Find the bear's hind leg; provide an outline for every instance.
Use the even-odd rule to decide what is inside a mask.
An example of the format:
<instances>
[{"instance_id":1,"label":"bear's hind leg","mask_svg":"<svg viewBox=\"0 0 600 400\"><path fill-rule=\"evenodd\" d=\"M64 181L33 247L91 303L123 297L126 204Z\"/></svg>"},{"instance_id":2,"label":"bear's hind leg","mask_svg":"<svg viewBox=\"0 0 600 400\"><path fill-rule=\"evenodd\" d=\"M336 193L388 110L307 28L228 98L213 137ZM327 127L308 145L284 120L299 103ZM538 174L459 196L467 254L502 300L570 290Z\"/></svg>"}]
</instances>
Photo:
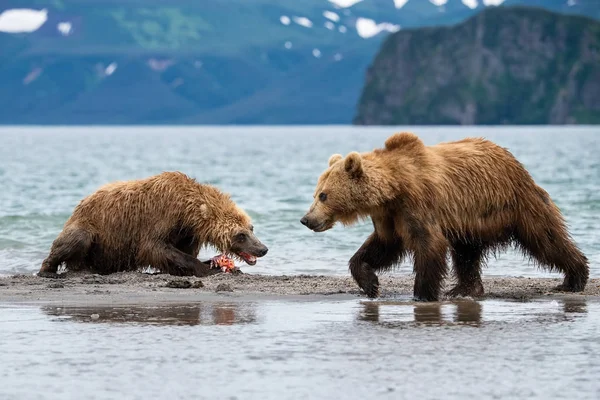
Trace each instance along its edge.
<instances>
[{"instance_id":1,"label":"bear's hind leg","mask_svg":"<svg viewBox=\"0 0 600 400\"><path fill-rule=\"evenodd\" d=\"M451 248L451 254L453 262L453 269L457 279L457 285L445 294L452 297L461 296L467 296L478 297L484 295L484 290L481 278L481 265L484 251L483 246L476 244L472 244L464 242L454 242Z\"/></svg>"},{"instance_id":2,"label":"bear's hind leg","mask_svg":"<svg viewBox=\"0 0 600 400\"><path fill-rule=\"evenodd\" d=\"M379 296L379 281L375 271L391 268L395 263L400 262L405 252L401 239L396 238L390 242L383 241L374 231L352 257L349 262L349 268L354 280L369 298L375 298Z\"/></svg>"},{"instance_id":3,"label":"bear's hind leg","mask_svg":"<svg viewBox=\"0 0 600 400\"><path fill-rule=\"evenodd\" d=\"M62 232L54 241L52 245L51 250L48 256L42 263L42 265L37 275L41 277L47 277L56 278L59 265L64 262L75 261L83 261L85 258L92 244L93 238L92 234L83 229L77 228L70 228Z\"/></svg>"},{"instance_id":4,"label":"bear's hind leg","mask_svg":"<svg viewBox=\"0 0 600 400\"><path fill-rule=\"evenodd\" d=\"M563 283L555 288L555 290L574 292L584 291L589 275L588 259L577 247L568 233L565 225L557 211L548 211L540 215L531 214L528 218L524 218L517 230L516 239L522 250L530 255L540 264L546 267L551 271L561 271L565 277Z\"/></svg>"}]
</instances>

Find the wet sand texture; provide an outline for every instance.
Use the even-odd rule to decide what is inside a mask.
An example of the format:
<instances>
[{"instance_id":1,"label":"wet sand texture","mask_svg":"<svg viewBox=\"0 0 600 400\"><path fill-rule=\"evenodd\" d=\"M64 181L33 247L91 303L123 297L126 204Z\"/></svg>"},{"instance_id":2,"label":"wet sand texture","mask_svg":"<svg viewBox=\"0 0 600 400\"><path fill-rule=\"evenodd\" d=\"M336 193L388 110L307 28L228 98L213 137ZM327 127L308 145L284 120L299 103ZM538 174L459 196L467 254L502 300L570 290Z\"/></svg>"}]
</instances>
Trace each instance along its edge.
<instances>
[{"instance_id":1,"label":"wet sand texture","mask_svg":"<svg viewBox=\"0 0 600 400\"><path fill-rule=\"evenodd\" d=\"M314 296L343 295L355 297L365 297L351 277L299 275L289 276L274 276L246 274L239 275L221 274L203 278L183 277L160 274L155 275L133 272L106 275L71 273L62 274L60 279L41 278L34 275L17 275L0 278L0 301L11 302L36 302L59 301L94 303L99 302L122 303L155 303L193 300L200 295L213 294L234 296L238 295L283 296ZM483 279L485 294L482 298L529 299L543 296L566 297L600 297L600 279L590 279L584 292L576 293L554 292L552 288L562 282L562 278L487 277ZM404 296L412 296L414 280L413 276L388 276L382 275L380 279L382 299ZM453 282L447 280L445 290L449 290Z\"/></svg>"}]
</instances>

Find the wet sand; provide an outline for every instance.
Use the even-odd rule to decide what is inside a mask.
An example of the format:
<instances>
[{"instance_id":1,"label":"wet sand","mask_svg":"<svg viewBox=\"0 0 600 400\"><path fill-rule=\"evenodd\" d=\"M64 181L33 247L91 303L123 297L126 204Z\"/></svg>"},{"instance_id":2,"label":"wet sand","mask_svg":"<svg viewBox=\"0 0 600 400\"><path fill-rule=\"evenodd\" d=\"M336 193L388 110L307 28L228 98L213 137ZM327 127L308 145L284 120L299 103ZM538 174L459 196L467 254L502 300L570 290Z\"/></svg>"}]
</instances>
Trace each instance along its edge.
<instances>
[{"instance_id":1,"label":"wet sand","mask_svg":"<svg viewBox=\"0 0 600 400\"><path fill-rule=\"evenodd\" d=\"M337 298L366 298L350 276L311 276L307 275L277 276L258 275L246 273L238 275L220 274L204 278L188 277L177 277L168 275L129 272L107 275L100 275L80 273L63 273L60 279L43 278L32 275L17 275L0 278L0 303L51 303L55 302L77 304L151 304L176 303L226 297L232 300L250 298L254 299L283 297L291 299L310 299L333 296ZM538 298L600 298L600 279L590 279L583 293L554 292L553 287L563 282L561 278L487 277L483 279L486 294L479 299L505 299L528 300ZM413 276L391 276L381 275L380 279L381 299L411 296L414 280ZM448 280L445 290L450 289L453 283Z\"/></svg>"}]
</instances>

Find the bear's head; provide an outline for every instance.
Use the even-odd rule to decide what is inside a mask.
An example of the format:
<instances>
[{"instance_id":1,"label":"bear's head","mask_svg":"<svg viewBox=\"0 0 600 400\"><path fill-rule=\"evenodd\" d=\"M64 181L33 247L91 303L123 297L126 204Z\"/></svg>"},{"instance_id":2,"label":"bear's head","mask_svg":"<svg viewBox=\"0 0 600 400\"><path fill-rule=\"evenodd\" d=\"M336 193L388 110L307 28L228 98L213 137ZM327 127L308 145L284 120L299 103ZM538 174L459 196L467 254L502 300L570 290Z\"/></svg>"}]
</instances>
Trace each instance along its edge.
<instances>
[{"instance_id":1,"label":"bear's head","mask_svg":"<svg viewBox=\"0 0 600 400\"><path fill-rule=\"evenodd\" d=\"M344 158L338 154L332 155L329 160L329 166L320 176L313 196L314 200L309 210L301 219L301 223L315 232L322 232L332 228L337 221L347 225L356 222L359 218L368 216L369 210L377 201L368 195L372 190L369 183L369 177L367 173L367 161L357 152L351 152Z\"/></svg>"},{"instance_id":2,"label":"bear's head","mask_svg":"<svg viewBox=\"0 0 600 400\"><path fill-rule=\"evenodd\" d=\"M256 237L250 217L241 209L231 202L230 204L222 204L218 207L210 208L204 203L200 209L204 220L209 221L205 236L208 241L222 252L240 259L250 265L255 265L257 261L257 257L261 257L267 254L268 248Z\"/></svg>"}]
</instances>

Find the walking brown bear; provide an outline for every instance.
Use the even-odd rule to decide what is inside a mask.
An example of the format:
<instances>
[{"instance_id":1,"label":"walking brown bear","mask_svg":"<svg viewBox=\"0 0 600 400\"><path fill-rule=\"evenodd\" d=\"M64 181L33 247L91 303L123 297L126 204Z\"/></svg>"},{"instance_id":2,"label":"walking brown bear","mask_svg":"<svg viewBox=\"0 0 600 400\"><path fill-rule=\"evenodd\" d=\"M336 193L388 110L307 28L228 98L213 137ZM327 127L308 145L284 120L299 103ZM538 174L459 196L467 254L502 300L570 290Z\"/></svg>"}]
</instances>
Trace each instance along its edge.
<instances>
[{"instance_id":1,"label":"walking brown bear","mask_svg":"<svg viewBox=\"0 0 600 400\"><path fill-rule=\"evenodd\" d=\"M329 158L329 166L319 177L311 207L300 222L315 232L327 231L338 221L347 226L362 218L371 217L375 230L349 261L349 268L354 279L367 296L373 298L379 296L379 281L375 272L391 268L409 254L413 255L415 276L414 297L419 300L434 301L439 299L441 288L447 273L446 251L450 250L457 285L447 295L480 296L484 293L480 271L488 253L514 244L539 264L552 271L560 271L565 275L564 282L555 289L566 291L584 291L589 275L588 261L570 237L561 213L546 191L537 185L521 163L507 150L485 139L473 138L427 146L413 133L399 133L387 138L384 148L365 153L351 152L344 158L337 153Z\"/></svg>"}]
</instances>

